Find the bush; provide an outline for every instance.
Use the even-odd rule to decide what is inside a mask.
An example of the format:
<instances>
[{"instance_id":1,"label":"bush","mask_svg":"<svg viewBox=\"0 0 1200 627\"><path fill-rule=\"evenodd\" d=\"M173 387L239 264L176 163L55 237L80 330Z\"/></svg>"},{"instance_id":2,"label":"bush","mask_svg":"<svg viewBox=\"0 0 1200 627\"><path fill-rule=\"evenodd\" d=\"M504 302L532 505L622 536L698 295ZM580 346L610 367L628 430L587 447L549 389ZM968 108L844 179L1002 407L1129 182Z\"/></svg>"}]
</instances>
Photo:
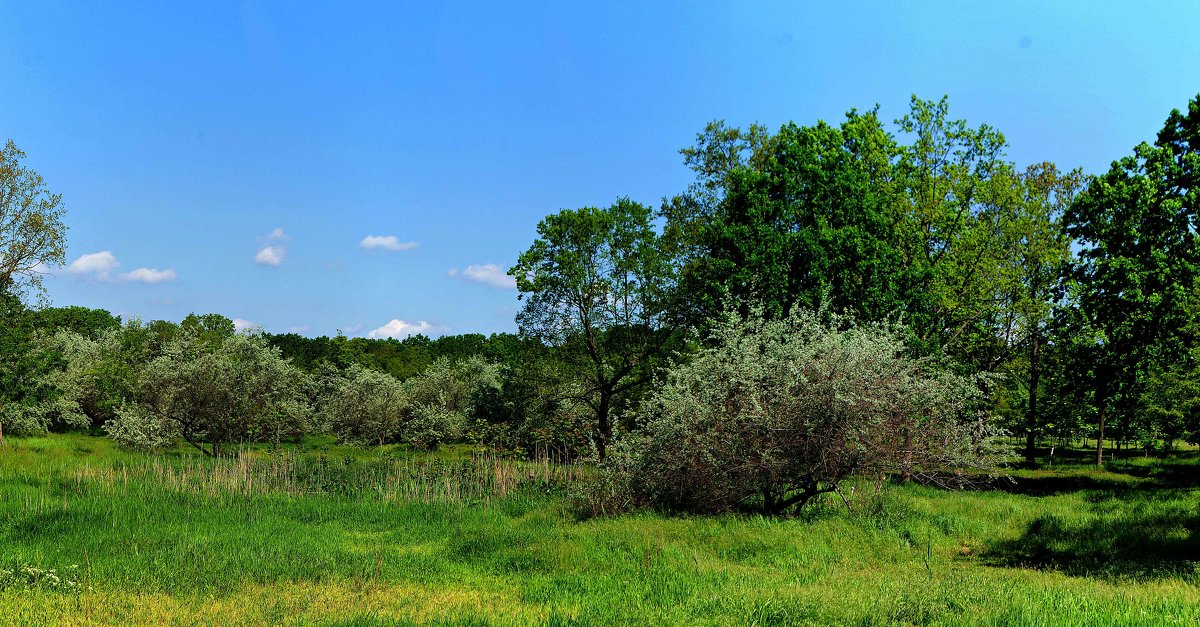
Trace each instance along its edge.
<instances>
[{"instance_id":1,"label":"bush","mask_svg":"<svg viewBox=\"0 0 1200 627\"><path fill-rule=\"evenodd\" d=\"M645 427L633 442L632 487L640 501L661 508L694 512L717 512L751 507L773 515L800 508L816 495L837 490L840 482L854 474L880 477L887 473L938 478L967 469L993 469L997 459L977 405L982 398L979 379L953 374L932 359L908 357L898 325L853 323L852 319L799 310L786 319L769 321L757 313L745 318L730 314L713 332L711 347L700 351L691 361L677 365L639 410Z\"/></svg>"},{"instance_id":2,"label":"bush","mask_svg":"<svg viewBox=\"0 0 1200 627\"><path fill-rule=\"evenodd\" d=\"M401 382L388 374L353 365L341 374L329 371L318 374L318 404L326 422L342 441L363 445L380 445L400 441L431 450L443 442L463 440L472 419L482 420L481 409L500 387L499 366L477 357L462 360L438 359L422 374Z\"/></svg>"},{"instance_id":3,"label":"bush","mask_svg":"<svg viewBox=\"0 0 1200 627\"><path fill-rule=\"evenodd\" d=\"M128 403L118 411L118 417L105 425L106 432L121 443L138 448L158 448L180 437L207 455L220 456L222 445L245 441L279 441L284 436L304 432L309 411L302 394L303 375L289 364L262 336L241 334L211 337L190 330L163 344L162 354L148 362L140 371L135 391L135 403Z\"/></svg>"}]
</instances>

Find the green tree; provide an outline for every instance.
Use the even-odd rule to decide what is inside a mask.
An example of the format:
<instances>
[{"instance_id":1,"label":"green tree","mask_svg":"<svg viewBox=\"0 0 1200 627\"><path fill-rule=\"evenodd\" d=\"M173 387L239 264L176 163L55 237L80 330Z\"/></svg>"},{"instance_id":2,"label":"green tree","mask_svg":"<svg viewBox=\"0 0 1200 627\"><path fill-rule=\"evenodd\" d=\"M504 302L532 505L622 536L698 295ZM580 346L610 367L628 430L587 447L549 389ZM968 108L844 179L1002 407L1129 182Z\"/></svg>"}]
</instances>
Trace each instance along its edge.
<instances>
[{"instance_id":1,"label":"green tree","mask_svg":"<svg viewBox=\"0 0 1200 627\"><path fill-rule=\"evenodd\" d=\"M66 227L61 220L65 212L60 195L48 193L41 175L21 164L26 155L10 139L0 151L0 292L9 291L19 294L32 290L40 293L42 289L42 277L48 266L65 264L66 245L65 240Z\"/></svg>"},{"instance_id":2,"label":"green tree","mask_svg":"<svg viewBox=\"0 0 1200 627\"><path fill-rule=\"evenodd\" d=\"M1134 148L1133 154L1116 161L1106 173L1093 180L1066 213L1067 230L1080 245L1070 271L1077 290L1075 304L1086 323L1101 334L1092 350L1096 385L1094 399L1097 415L1097 465L1102 463L1106 421L1111 410L1136 404L1145 375L1157 364L1176 358L1186 350L1183 331L1198 313L1189 306L1189 291L1200 273L1200 252L1196 234L1200 204L1200 96L1190 102L1187 112L1172 111L1154 143L1143 142Z\"/></svg>"},{"instance_id":3,"label":"green tree","mask_svg":"<svg viewBox=\"0 0 1200 627\"><path fill-rule=\"evenodd\" d=\"M118 418L107 423L104 428L114 439L129 445L146 448L163 446L180 437L205 455L220 456L224 445L241 441L279 441L283 436L303 432L309 412L304 395L302 375L259 335L233 334L221 339L189 327L163 346L161 354L147 363L140 373L134 403L128 404L118 412Z\"/></svg>"},{"instance_id":4,"label":"green tree","mask_svg":"<svg viewBox=\"0 0 1200 627\"><path fill-rule=\"evenodd\" d=\"M4 438L6 430L10 433L27 433L46 431L52 424L45 407L54 399L54 389L45 384L44 377L56 367L59 361L53 353L42 348L37 341L34 316L15 294L0 290L0 447L6 446ZM69 418L68 426L74 426Z\"/></svg>"},{"instance_id":5,"label":"green tree","mask_svg":"<svg viewBox=\"0 0 1200 627\"><path fill-rule=\"evenodd\" d=\"M576 384L572 397L591 408L594 418L593 438L599 458L604 458L614 430L614 415L628 405L653 377L655 363L673 335L667 318L675 275L662 240L653 227L651 209L624 197L606 209L590 207L561 211L542 220L538 226L538 238L508 273L515 278L524 306L517 319L521 333L554 346Z\"/></svg>"},{"instance_id":6,"label":"green tree","mask_svg":"<svg viewBox=\"0 0 1200 627\"><path fill-rule=\"evenodd\" d=\"M391 375L369 369L357 364L353 364L340 373L328 366L325 375L331 377L330 384L318 403L319 410L340 440L354 444L382 446L397 439L406 420L406 414L411 404L403 384Z\"/></svg>"},{"instance_id":7,"label":"green tree","mask_svg":"<svg viewBox=\"0 0 1200 627\"><path fill-rule=\"evenodd\" d=\"M71 418L74 423L98 427L115 418L126 402L133 400L139 372L150 358L141 321L133 320L123 327L105 328L92 336L67 329L61 329L40 341L44 349L62 357L62 367L53 369L43 375L42 383L55 391L55 402L45 406L44 411L55 416Z\"/></svg>"},{"instance_id":8,"label":"green tree","mask_svg":"<svg viewBox=\"0 0 1200 627\"><path fill-rule=\"evenodd\" d=\"M750 303L762 303L770 316L781 316L794 305L812 308L824 302L871 319L882 319L903 308L921 281L921 273L905 262L895 227L901 206L893 180L892 162L898 150L873 111L863 114L851 111L839 128L820 122L811 128L788 124L767 140L759 127L751 128L743 160L734 159L732 146L713 151L712 146L727 146L732 133L720 125L710 127L698 140L699 147L685 153L701 178L688 193L665 205L669 233L683 239L679 247L684 257L684 290L696 303L689 312L692 324L701 324L728 305L744 307Z\"/></svg>"},{"instance_id":9,"label":"green tree","mask_svg":"<svg viewBox=\"0 0 1200 627\"><path fill-rule=\"evenodd\" d=\"M1001 246L1007 221L1019 201L1019 177L1004 159L1004 136L986 125L973 128L949 117L948 101L923 101L914 97L908 114L895 123L909 143L901 144L881 123L877 111L849 112L839 127L820 122L808 128L789 123L772 136L757 126L744 133L714 122L683 155L698 177L687 192L664 203L665 231L682 265L680 317L698 328L728 307L744 309L753 303L762 303L768 316L783 316L793 305L811 308L826 304L870 321L902 316L913 334L911 341L925 352L950 354L992 371L1000 366L1003 349L996 326L1001 313L998 297L1010 249Z\"/></svg>"},{"instance_id":10,"label":"green tree","mask_svg":"<svg viewBox=\"0 0 1200 627\"><path fill-rule=\"evenodd\" d=\"M1046 162L1028 167L1020 178L1020 197L1003 219L999 245L1006 254L998 257L1001 263L1000 286L996 295L1001 306L997 320L1005 351L997 355L1007 364L1010 386L1024 392L1023 414L1020 425L1026 436L1025 456L1028 462L1034 462L1036 439L1045 424L1039 405L1049 332L1060 291L1059 281L1071 255L1070 240L1062 225L1063 214L1076 197L1084 181L1081 171L1062 172L1053 164Z\"/></svg>"}]
</instances>

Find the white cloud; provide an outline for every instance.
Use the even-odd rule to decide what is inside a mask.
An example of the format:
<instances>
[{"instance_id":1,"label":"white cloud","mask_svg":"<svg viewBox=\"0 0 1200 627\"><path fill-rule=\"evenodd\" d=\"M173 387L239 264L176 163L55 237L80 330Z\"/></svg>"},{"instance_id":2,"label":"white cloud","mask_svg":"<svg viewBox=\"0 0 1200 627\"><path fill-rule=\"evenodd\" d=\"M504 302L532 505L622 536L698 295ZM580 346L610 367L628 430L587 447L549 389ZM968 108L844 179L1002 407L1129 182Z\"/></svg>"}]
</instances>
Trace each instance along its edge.
<instances>
[{"instance_id":1,"label":"white cloud","mask_svg":"<svg viewBox=\"0 0 1200 627\"><path fill-rule=\"evenodd\" d=\"M254 260L257 264L274 267L278 267L283 263L286 253L286 246L282 243L291 240L282 227L276 227L267 236L258 238L259 243L265 245L256 252Z\"/></svg>"},{"instance_id":2,"label":"white cloud","mask_svg":"<svg viewBox=\"0 0 1200 627\"><path fill-rule=\"evenodd\" d=\"M69 265L68 272L77 275L92 275L98 279L105 280L109 278L110 273L120 265L113 253L107 250L95 253L84 254Z\"/></svg>"},{"instance_id":3,"label":"white cloud","mask_svg":"<svg viewBox=\"0 0 1200 627\"><path fill-rule=\"evenodd\" d=\"M262 265L277 267L281 265L284 259L287 250L282 246L269 245L259 250L255 256L255 263Z\"/></svg>"},{"instance_id":4,"label":"white cloud","mask_svg":"<svg viewBox=\"0 0 1200 627\"><path fill-rule=\"evenodd\" d=\"M239 318L234 318L232 321L236 331L244 331L253 329L259 326L257 323L247 320Z\"/></svg>"},{"instance_id":5,"label":"white cloud","mask_svg":"<svg viewBox=\"0 0 1200 627\"><path fill-rule=\"evenodd\" d=\"M178 274L172 269L138 268L130 272L121 274L114 277L113 273L121 264L112 252L107 250L95 253L84 254L69 265L68 272L74 275L90 277L100 281L138 282L152 284L175 280Z\"/></svg>"},{"instance_id":6,"label":"white cloud","mask_svg":"<svg viewBox=\"0 0 1200 627\"><path fill-rule=\"evenodd\" d=\"M448 327L432 324L423 320L413 324L398 319L394 319L386 324L369 332L366 337L373 339L388 338L402 339L411 335L420 334L429 335L442 334L448 331Z\"/></svg>"},{"instance_id":7,"label":"white cloud","mask_svg":"<svg viewBox=\"0 0 1200 627\"><path fill-rule=\"evenodd\" d=\"M415 249L420 246L419 242L412 241L406 242L400 242L397 237L392 235L384 236L369 235L360 241L360 246L364 249L369 250L380 249L399 252Z\"/></svg>"},{"instance_id":8,"label":"white cloud","mask_svg":"<svg viewBox=\"0 0 1200 627\"><path fill-rule=\"evenodd\" d=\"M130 272L120 275L121 280L126 281L153 284L175 280L177 276L176 272L172 269L159 270L152 268L138 268Z\"/></svg>"},{"instance_id":9,"label":"white cloud","mask_svg":"<svg viewBox=\"0 0 1200 627\"><path fill-rule=\"evenodd\" d=\"M490 264L469 265L464 270L452 269L446 274L451 277L460 277L478 283L504 289L516 289L515 279L507 274L499 265Z\"/></svg>"}]
</instances>

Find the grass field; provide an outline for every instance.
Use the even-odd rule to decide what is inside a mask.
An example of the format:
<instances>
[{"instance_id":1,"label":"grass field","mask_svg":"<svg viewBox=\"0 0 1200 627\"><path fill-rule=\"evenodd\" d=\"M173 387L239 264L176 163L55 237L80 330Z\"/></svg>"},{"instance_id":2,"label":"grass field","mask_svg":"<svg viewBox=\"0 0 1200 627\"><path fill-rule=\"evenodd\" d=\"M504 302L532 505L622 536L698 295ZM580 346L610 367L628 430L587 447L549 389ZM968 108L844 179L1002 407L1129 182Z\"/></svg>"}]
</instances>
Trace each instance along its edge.
<instances>
[{"instance_id":1,"label":"grass field","mask_svg":"<svg viewBox=\"0 0 1200 627\"><path fill-rule=\"evenodd\" d=\"M837 625L1155 625L1200 623L1199 541L1200 497L1195 490L1200 462L1193 451L1162 459L1135 457L1114 460L1104 472L1086 467L1086 453L1059 455L1054 469L1014 471L1016 484L999 489L954 493L918 486L860 487L853 512L831 499L790 520L744 517L680 518L649 513L582 520L574 515L564 488L578 480L580 469L473 457L462 448L418 457L395 451L357 451L317 440L282 452L252 451L236 459L209 461L179 451L156 456L121 451L103 438L59 435L9 440L9 450L0 452L0 624L305 624L590 625L594 624Z\"/></svg>"}]
</instances>

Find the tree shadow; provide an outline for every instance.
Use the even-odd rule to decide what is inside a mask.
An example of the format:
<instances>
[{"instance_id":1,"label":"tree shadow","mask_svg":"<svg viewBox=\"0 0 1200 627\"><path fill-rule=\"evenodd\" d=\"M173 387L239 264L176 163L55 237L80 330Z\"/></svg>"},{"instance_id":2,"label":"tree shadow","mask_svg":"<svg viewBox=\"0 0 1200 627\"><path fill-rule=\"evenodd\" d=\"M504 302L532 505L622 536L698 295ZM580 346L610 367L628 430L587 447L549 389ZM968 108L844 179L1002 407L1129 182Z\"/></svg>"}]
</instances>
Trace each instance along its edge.
<instances>
[{"instance_id":1,"label":"tree shadow","mask_svg":"<svg viewBox=\"0 0 1200 627\"><path fill-rule=\"evenodd\" d=\"M991 545L982 562L995 566L1033 568L1055 570L1073 576L1086 576L1117 580L1138 580L1180 577L1195 580L1200 562L1200 510L1193 499L1177 492L1130 490L1099 492L1088 497L1090 511L1076 516L1042 515L1032 521L1020 537Z\"/></svg>"},{"instance_id":2,"label":"tree shadow","mask_svg":"<svg viewBox=\"0 0 1200 627\"><path fill-rule=\"evenodd\" d=\"M989 487L1006 492L1030 496L1045 496L1084 491L1104 491L1116 493L1137 489L1137 485L1125 478L1083 473L1065 473L1049 475L1002 477L992 482Z\"/></svg>"}]
</instances>

